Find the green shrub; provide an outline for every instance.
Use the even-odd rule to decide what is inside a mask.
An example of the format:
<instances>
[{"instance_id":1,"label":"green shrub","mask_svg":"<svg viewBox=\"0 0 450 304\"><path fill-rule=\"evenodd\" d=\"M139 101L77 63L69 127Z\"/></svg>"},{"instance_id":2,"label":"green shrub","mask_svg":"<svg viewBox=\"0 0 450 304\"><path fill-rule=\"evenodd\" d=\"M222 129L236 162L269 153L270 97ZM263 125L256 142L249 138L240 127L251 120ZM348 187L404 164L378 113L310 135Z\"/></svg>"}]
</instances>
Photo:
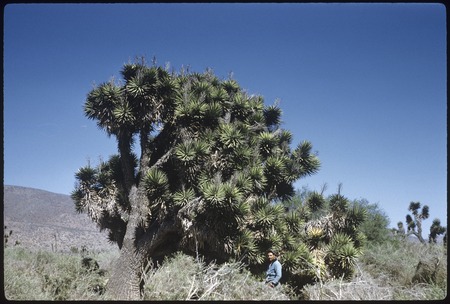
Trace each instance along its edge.
<instances>
[{"instance_id":1,"label":"green shrub","mask_svg":"<svg viewBox=\"0 0 450 304\"><path fill-rule=\"evenodd\" d=\"M34 252L18 247L5 248L4 265L5 295L8 300L56 300L60 301L69 300L96 300L101 299L101 293L106 282L105 270L91 271L82 266L82 258L78 255L47 252L44 251Z\"/></svg>"}]
</instances>

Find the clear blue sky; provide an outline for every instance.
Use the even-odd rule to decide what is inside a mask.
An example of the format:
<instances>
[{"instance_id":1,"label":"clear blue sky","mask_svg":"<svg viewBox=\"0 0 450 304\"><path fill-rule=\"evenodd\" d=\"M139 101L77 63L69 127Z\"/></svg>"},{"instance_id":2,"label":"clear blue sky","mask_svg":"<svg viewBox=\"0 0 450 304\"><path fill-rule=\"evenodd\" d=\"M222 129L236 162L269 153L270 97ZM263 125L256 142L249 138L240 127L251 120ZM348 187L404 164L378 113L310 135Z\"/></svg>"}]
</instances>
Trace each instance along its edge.
<instances>
[{"instance_id":1,"label":"clear blue sky","mask_svg":"<svg viewBox=\"0 0 450 304\"><path fill-rule=\"evenodd\" d=\"M150 63L154 55L161 66L167 63L177 71L182 65L190 67L191 71L203 72L209 66L220 78L226 78L231 74L250 93L264 96L266 104L272 104L278 97L283 113L284 128L293 131L295 145L302 140L310 140L322 163L322 168L316 175L299 180L295 187L307 186L310 190L320 190L325 182L328 186L327 194L335 193L339 183L343 184L342 193L350 199L364 198L379 205L390 217L392 227L405 218L410 201L417 201L430 206L430 218L427 225L437 216L445 226L447 219L447 176L446 15L445 6L436 4L238 4L8 4L4 10L4 184L25 186L66 194L74 190L74 173L90 159L93 164L98 163L99 156L106 158L117 151L114 139L108 137L83 115L83 103L92 86L119 76L122 65L138 56L145 56Z\"/></svg>"}]
</instances>

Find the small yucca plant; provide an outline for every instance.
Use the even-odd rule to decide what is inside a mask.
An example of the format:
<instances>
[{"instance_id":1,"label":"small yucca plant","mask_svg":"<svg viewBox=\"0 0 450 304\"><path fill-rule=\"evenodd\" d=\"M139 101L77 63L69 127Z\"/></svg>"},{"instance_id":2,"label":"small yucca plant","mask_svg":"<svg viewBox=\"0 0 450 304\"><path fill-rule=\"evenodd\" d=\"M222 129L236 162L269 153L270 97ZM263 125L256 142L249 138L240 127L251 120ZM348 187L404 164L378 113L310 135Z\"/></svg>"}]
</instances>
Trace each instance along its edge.
<instances>
[{"instance_id":1,"label":"small yucca plant","mask_svg":"<svg viewBox=\"0 0 450 304\"><path fill-rule=\"evenodd\" d=\"M347 235L343 233L337 233L332 239L326 248L325 262L327 263L331 272L332 276L336 278L340 278L349 279L353 275L356 258L360 255L360 251L354 247L354 244L351 238Z\"/></svg>"}]
</instances>

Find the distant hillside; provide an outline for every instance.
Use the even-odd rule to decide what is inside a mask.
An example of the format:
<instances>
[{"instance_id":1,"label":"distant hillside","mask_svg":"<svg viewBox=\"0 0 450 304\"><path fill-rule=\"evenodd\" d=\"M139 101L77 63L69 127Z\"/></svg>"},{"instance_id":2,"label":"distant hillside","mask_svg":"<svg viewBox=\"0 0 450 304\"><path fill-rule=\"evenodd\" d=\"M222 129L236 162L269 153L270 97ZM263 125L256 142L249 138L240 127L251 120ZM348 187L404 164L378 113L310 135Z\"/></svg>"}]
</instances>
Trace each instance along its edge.
<instances>
[{"instance_id":1,"label":"distant hillside","mask_svg":"<svg viewBox=\"0 0 450 304\"><path fill-rule=\"evenodd\" d=\"M8 245L13 246L18 242L21 246L33 249L40 249L54 251L69 251L75 248L80 250L84 247L90 251L104 251L117 250L117 246L108 243L106 232L100 233L96 225L90 220L86 214L78 214L75 210L74 204L70 196L32 188L4 185L4 218L5 234L11 234L8 239Z\"/></svg>"}]
</instances>

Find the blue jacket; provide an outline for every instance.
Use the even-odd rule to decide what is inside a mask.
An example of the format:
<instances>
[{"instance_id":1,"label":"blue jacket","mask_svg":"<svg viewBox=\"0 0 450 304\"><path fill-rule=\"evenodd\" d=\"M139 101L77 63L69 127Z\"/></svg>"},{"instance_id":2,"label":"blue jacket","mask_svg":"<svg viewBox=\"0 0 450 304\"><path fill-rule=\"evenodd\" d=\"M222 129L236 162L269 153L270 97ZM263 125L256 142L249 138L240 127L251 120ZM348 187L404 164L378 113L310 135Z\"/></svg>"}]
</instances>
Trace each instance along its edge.
<instances>
[{"instance_id":1,"label":"blue jacket","mask_svg":"<svg viewBox=\"0 0 450 304\"><path fill-rule=\"evenodd\" d=\"M277 260L273 260L275 261L271 262L266 273L267 273L266 280L266 284L267 282L271 282L275 285L277 285L282 276L282 268L281 263Z\"/></svg>"}]
</instances>

